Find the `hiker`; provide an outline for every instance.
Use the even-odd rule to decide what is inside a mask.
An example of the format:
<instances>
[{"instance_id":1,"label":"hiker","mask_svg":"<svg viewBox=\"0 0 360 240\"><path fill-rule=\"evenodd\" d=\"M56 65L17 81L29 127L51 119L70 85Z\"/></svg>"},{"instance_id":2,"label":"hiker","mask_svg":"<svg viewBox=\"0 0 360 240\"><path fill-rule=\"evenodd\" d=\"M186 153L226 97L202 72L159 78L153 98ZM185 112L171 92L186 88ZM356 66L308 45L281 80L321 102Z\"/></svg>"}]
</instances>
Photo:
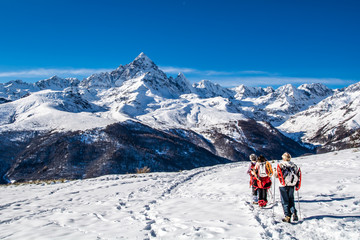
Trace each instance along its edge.
<instances>
[{"instance_id":1,"label":"hiker","mask_svg":"<svg viewBox=\"0 0 360 240\"><path fill-rule=\"evenodd\" d=\"M250 176L250 185L252 189L253 203L254 204L258 204L258 193L257 180L255 176L256 174L254 170L255 164L256 166L257 157L255 154L251 154L249 157L251 162L247 172Z\"/></svg>"},{"instance_id":2,"label":"hiker","mask_svg":"<svg viewBox=\"0 0 360 240\"><path fill-rule=\"evenodd\" d=\"M267 204L267 191L271 186L272 183L270 178L273 174L272 166L266 159L263 155L261 155L257 158L257 162L254 169L255 169L255 176L257 180L258 192L259 197L258 199L258 203L260 207L265 207Z\"/></svg>"},{"instance_id":3,"label":"hiker","mask_svg":"<svg viewBox=\"0 0 360 240\"><path fill-rule=\"evenodd\" d=\"M285 217L281 220L284 222L291 223L291 214L294 221L298 221L297 211L295 207L294 192L294 188L297 192L301 186L301 172L300 168L298 168L296 164L290 161L292 156L286 152L282 155L282 162L277 165L277 176L280 182L280 188L279 186L280 191L281 201Z\"/></svg>"}]
</instances>

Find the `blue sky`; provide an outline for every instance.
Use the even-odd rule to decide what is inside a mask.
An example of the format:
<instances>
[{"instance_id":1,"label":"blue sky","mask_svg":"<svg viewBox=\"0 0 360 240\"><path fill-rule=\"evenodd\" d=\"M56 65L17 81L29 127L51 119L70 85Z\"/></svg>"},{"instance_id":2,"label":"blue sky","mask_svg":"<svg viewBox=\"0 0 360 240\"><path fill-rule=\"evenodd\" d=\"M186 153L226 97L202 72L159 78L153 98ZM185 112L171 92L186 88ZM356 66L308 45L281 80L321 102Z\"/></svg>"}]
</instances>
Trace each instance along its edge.
<instances>
[{"instance_id":1,"label":"blue sky","mask_svg":"<svg viewBox=\"0 0 360 240\"><path fill-rule=\"evenodd\" d=\"M289 83L296 85L303 83L321 82L333 88L342 87L360 81L360 1L354 0L331 1L283 0L214 1L176 0L171 1L147 0L118 1L112 0L87 1L65 0L40 1L0 0L0 83L15 79L34 81L47 78L55 74L64 77L77 77L81 79L96 72L114 69L119 65L131 62L142 51L171 76L181 70L192 83L206 78L225 86L236 86L242 84L253 86L277 86Z\"/></svg>"}]
</instances>

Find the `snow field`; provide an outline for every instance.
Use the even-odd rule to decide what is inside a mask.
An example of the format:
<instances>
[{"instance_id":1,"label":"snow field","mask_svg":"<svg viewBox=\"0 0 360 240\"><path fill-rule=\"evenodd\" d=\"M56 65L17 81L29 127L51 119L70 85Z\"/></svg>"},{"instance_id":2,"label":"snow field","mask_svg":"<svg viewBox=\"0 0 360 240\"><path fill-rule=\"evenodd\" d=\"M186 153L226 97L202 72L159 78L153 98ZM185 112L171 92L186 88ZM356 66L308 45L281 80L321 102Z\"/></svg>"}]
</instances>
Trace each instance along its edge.
<instances>
[{"instance_id":1,"label":"snow field","mask_svg":"<svg viewBox=\"0 0 360 240\"><path fill-rule=\"evenodd\" d=\"M295 158L294 162L302 168L303 182L300 192L301 218L299 222L289 224L280 222L283 215L278 188L279 184L276 179L275 206L269 193L269 206L263 209L251 204L251 191L247 174L248 162L241 162L197 169L175 173L154 173L134 175L111 175L92 179L72 181L50 185L0 186L0 239L360 239L360 149L350 149L338 152Z\"/></svg>"}]
</instances>

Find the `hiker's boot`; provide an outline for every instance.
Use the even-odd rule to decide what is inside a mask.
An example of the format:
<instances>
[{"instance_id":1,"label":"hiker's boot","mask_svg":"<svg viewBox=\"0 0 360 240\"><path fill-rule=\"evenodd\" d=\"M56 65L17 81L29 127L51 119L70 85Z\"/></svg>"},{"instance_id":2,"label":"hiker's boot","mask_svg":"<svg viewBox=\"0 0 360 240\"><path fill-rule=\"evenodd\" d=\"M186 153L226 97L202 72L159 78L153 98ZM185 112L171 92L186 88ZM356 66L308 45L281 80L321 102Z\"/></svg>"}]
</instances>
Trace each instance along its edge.
<instances>
[{"instance_id":1,"label":"hiker's boot","mask_svg":"<svg viewBox=\"0 0 360 240\"><path fill-rule=\"evenodd\" d=\"M267 203L265 200L260 200L258 201L259 207L265 207Z\"/></svg>"},{"instance_id":2,"label":"hiker's boot","mask_svg":"<svg viewBox=\"0 0 360 240\"><path fill-rule=\"evenodd\" d=\"M284 222L290 223L291 221L291 217L289 216L284 216L286 217L281 220Z\"/></svg>"},{"instance_id":3,"label":"hiker's boot","mask_svg":"<svg viewBox=\"0 0 360 240\"><path fill-rule=\"evenodd\" d=\"M293 212L292 219L294 221L298 221L298 217L296 211L294 214Z\"/></svg>"}]
</instances>

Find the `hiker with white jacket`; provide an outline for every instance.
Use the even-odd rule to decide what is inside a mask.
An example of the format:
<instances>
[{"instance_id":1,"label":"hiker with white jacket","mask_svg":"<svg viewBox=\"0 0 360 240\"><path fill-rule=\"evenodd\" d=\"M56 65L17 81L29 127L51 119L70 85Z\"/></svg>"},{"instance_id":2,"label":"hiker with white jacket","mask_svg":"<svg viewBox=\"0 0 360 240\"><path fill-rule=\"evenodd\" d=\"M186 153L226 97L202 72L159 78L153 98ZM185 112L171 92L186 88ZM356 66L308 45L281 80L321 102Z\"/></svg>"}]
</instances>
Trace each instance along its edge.
<instances>
[{"instance_id":1,"label":"hiker with white jacket","mask_svg":"<svg viewBox=\"0 0 360 240\"><path fill-rule=\"evenodd\" d=\"M279 186L280 191L281 201L283 209L285 216L281 221L291 223L291 215L294 221L298 221L297 211L295 207L294 190L298 191L301 186L301 172L300 168L298 168L296 164L290 161L292 156L286 152L282 156L282 162L277 165L277 176L280 182L280 188Z\"/></svg>"}]
</instances>

